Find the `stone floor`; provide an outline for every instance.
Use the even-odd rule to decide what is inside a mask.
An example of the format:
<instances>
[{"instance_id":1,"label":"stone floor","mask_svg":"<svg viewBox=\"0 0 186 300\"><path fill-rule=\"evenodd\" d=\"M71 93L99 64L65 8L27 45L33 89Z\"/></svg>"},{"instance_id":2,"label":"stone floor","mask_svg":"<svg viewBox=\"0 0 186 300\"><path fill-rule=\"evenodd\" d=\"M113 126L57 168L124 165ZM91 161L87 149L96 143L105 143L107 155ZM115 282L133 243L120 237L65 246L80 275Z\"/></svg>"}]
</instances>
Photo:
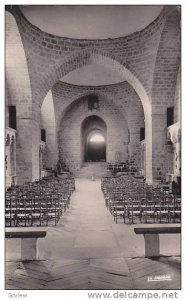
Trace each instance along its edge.
<instances>
[{"instance_id":1,"label":"stone floor","mask_svg":"<svg viewBox=\"0 0 186 300\"><path fill-rule=\"evenodd\" d=\"M78 179L76 182L76 190L72 196L71 201L70 208L62 217L56 227L47 227L47 236L43 239L39 239L39 262L20 262L20 240L6 240L6 289L13 289L111 289L151 289L155 288L162 289L168 288L173 289L180 289L180 234L164 235L160 236L160 247L163 257L157 261L151 260L144 258L144 240L143 236L135 234L133 229L135 225L125 224L122 221L117 224L114 223L113 218L106 208L100 186L100 180L91 181L91 180ZM149 281L150 276L162 276L159 281ZM39 278L44 280L38 280L37 277L40 272Z\"/></svg>"}]
</instances>

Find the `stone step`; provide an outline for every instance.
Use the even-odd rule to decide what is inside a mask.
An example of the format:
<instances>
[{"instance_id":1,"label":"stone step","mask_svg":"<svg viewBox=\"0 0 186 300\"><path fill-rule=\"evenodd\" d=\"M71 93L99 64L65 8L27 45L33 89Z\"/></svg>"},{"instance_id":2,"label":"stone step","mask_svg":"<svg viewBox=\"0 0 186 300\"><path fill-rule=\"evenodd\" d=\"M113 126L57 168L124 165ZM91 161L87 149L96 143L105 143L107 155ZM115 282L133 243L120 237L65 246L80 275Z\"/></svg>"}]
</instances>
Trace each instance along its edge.
<instances>
[{"instance_id":1,"label":"stone step","mask_svg":"<svg viewBox=\"0 0 186 300\"><path fill-rule=\"evenodd\" d=\"M106 173L107 167L106 163L102 162L99 163L97 162L93 163L84 163L82 167L75 175L76 178L86 178L88 179L99 178L103 177Z\"/></svg>"}]
</instances>

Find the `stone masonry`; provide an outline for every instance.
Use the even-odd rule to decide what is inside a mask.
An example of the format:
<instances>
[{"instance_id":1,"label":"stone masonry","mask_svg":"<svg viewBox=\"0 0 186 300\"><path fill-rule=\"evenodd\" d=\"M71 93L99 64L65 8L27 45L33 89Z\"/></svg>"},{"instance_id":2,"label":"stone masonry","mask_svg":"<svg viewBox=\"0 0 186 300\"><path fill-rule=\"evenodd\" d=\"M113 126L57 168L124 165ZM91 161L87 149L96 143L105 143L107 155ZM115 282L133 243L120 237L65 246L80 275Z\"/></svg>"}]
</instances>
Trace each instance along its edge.
<instances>
[{"instance_id":1,"label":"stone masonry","mask_svg":"<svg viewBox=\"0 0 186 300\"><path fill-rule=\"evenodd\" d=\"M134 157L139 167L141 164L139 160L141 151L139 137L140 128L145 127L146 136L145 145L145 170L147 182L152 183L165 178L166 171L166 115L167 107L174 106L176 96L175 92L180 64L180 13L175 6L165 6L158 17L154 21L141 31L135 32L127 36L113 39L87 40L79 40L56 36L44 32L30 23L24 16L18 6L7 6L6 11L6 105L16 105L17 115L17 173L18 183L35 179L39 177L39 156L40 130L42 126L46 125L46 119L51 123L48 132L49 165L54 167L59 153L67 153L68 145L63 128L68 132L66 125L71 123L73 131L72 116L78 119L77 127L79 139L79 150L75 155L79 155L81 139L80 134L81 122L89 115L82 103L82 99L93 92L98 95L103 105L98 115L106 122L108 136L113 129L113 136L122 135L123 139L115 138L112 151L108 149L108 159L113 160L114 152L120 151L123 142L122 154L126 153L126 147L125 142L128 138L127 150L130 156ZM90 87L70 85L61 81L63 76L74 70L91 63L92 61L109 67L123 76L123 82L107 86ZM53 118L43 107L49 92L54 114ZM72 162L76 167L81 165L81 159L77 158ZM175 107L175 116L180 116L179 110L180 106ZM80 106L84 113L80 119ZM46 116L41 115L41 110L45 111ZM59 148L56 152L56 144Z\"/></svg>"}]
</instances>

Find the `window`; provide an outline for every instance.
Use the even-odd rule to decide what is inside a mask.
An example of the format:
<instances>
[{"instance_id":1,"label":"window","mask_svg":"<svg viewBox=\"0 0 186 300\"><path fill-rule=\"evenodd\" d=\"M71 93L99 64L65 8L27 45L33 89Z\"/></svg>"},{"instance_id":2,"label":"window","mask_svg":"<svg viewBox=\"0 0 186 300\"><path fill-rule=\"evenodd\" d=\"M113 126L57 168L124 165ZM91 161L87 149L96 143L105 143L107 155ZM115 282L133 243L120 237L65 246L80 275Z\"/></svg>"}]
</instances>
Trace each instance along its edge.
<instances>
[{"instance_id":1,"label":"window","mask_svg":"<svg viewBox=\"0 0 186 300\"><path fill-rule=\"evenodd\" d=\"M168 107L167 110L167 127L171 126L174 122L174 107Z\"/></svg>"},{"instance_id":2,"label":"window","mask_svg":"<svg viewBox=\"0 0 186 300\"><path fill-rule=\"evenodd\" d=\"M41 141L46 142L46 130L45 129L41 129Z\"/></svg>"},{"instance_id":3,"label":"window","mask_svg":"<svg viewBox=\"0 0 186 300\"><path fill-rule=\"evenodd\" d=\"M16 114L16 106L9 106L9 127L16 130L17 129Z\"/></svg>"},{"instance_id":4,"label":"window","mask_svg":"<svg viewBox=\"0 0 186 300\"><path fill-rule=\"evenodd\" d=\"M99 101L98 96L94 95L90 95L88 98L88 110L90 110L97 109L95 110L99 109Z\"/></svg>"},{"instance_id":5,"label":"window","mask_svg":"<svg viewBox=\"0 0 186 300\"><path fill-rule=\"evenodd\" d=\"M145 138L145 128L140 128L140 141L144 140Z\"/></svg>"}]
</instances>

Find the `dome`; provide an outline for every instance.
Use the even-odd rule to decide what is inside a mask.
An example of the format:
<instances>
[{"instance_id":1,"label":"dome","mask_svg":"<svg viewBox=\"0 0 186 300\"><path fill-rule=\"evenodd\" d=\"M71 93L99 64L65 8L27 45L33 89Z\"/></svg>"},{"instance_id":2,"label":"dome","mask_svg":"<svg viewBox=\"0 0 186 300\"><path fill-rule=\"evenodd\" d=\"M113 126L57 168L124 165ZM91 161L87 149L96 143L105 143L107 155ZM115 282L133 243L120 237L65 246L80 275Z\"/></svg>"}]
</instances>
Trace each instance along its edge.
<instances>
[{"instance_id":1,"label":"dome","mask_svg":"<svg viewBox=\"0 0 186 300\"><path fill-rule=\"evenodd\" d=\"M85 5L20 5L20 8L25 17L34 25L41 29L41 30L50 34L77 39L104 39L122 37L143 29L153 21L160 13L163 7L159 5Z\"/></svg>"}]
</instances>

